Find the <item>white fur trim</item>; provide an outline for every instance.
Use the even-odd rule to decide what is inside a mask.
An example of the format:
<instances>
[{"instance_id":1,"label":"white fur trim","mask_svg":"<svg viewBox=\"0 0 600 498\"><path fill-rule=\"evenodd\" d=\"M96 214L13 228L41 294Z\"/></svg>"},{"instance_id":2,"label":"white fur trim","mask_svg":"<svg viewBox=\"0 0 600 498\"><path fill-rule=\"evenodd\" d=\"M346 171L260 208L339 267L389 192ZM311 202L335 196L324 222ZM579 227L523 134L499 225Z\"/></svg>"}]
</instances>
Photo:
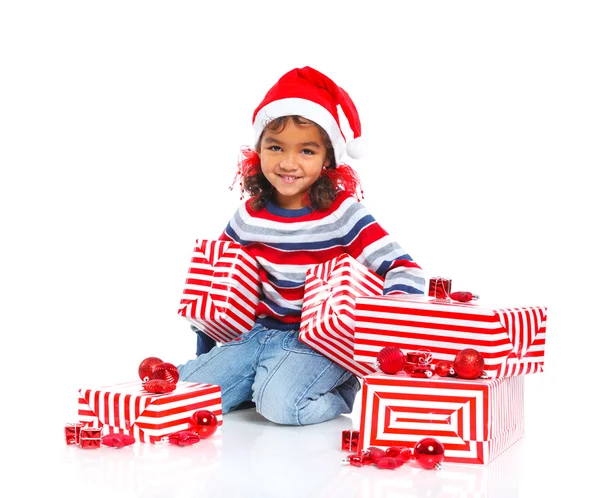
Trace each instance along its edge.
<instances>
[{"instance_id":1,"label":"white fur trim","mask_svg":"<svg viewBox=\"0 0 600 498\"><path fill-rule=\"evenodd\" d=\"M340 163L344 155L346 148L346 144L339 127L335 119L328 110L312 101L298 98L288 98L274 101L264 106L257 114L253 126L255 133L255 146L258 145L258 141L263 130L267 123L276 118L289 115L298 115L310 120L320 125L328 134L332 142L334 149L337 163Z\"/></svg>"},{"instance_id":2,"label":"white fur trim","mask_svg":"<svg viewBox=\"0 0 600 498\"><path fill-rule=\"evenodd\" d=\"M355 139L350 141L346 145L346 152L348 156L354 159L359 159L364 156L365 150L365 145L364 141L360 136Z\"/></svg>"}]
</instances>

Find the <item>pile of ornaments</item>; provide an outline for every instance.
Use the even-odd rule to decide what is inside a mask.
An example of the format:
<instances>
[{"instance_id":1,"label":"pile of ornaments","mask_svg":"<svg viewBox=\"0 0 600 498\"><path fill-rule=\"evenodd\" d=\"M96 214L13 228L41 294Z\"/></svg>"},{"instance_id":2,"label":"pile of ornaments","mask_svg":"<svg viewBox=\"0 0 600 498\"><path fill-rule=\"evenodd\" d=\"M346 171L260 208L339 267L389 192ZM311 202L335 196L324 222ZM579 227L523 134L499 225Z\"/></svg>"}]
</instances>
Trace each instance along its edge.
<instances>
[{"instance_id":1,"label":"pile of ornaments","mask_svg":"<svg viewBox=\"0 0 600 498\"><path fill-rule=\"evenodd\" d=\"M457 377L465 379L475 379L484 377L484 360L480 352L472 348L466 348L457 353L453 361L441 360L434 365L431 364L432 354L426 350L411 351L406 354L396 346L386 346L379 351L374 366L386 374L395 375L402 371L413 377L425 377L430 378L435 374L442 377Z\"/></svg>"},{"instance_id":2,"label":"pile of ornaments","mask_svg":"<svg viewBox=\"0 0 600 498\"><path fill-rule=\"evenodd\" d=\"M392 470L397 468L412 460L424 469L441 469L441 465L444 458L444 447L442 443L436 439L431 437L427 437L418 441L415 445L413 450L404 446L391 446L384 450L374 446L369 447L359 453L350 454L342 463L351 465L357 467L361 467L367 465L374 465L379 468Z\"/></svg>"},{"instance_id":3,"label":"pile of ornaments","mask_svg":"<svg viewBox=\"0 0 600 498\"><path fill-rule=\"evenodd\" d=\"M176 385L179 379L179 373L177 368L174 364L166 362L157 357L148 357L141 362L138 368L138 373L140 378L143 382L143 387L146 391L157 394L166 393L171 392L176 389Z\"/></svg>"}]
</instances>

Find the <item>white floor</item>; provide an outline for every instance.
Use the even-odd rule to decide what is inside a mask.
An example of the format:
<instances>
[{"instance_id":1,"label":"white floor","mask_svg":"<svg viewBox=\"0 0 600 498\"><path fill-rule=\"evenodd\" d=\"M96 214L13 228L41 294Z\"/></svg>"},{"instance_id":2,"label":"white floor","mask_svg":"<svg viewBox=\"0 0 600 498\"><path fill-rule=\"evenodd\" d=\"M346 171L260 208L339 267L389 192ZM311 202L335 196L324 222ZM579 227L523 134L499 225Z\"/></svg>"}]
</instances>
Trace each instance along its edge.
<instances>
[{"instance_id":1,"label":"white floor","mask_svg":"<svg viewBox=\"0 0 600 498\"><path fill-rule=\"evenodd\" d=\"M527 377L526 387L527 435L487 466L444 464L440 471L424 470L412 462L392 471L369 467L357 468L341 464L347 453L341 450L341 434L344 429L357 428L360 415L358 407L352 415L314 426L298 427L277 426L266 421L251 409L226 415L222 426L215 435L193 446L179 447L167 443L154 445L140 443L120 449L106 447L96 450L85 450L64 444L61 427L56 420L60 411L39 415L39 427L19 427L8 436L14 440L3 448L8 461L2 483L10 492L1 496L32 496L47 492L52 496L169 497L259 497L263 498L308 497L372 498L405 497L489 497L500 498L558 496L599 496L596 489L586 483L593 476L597 456L596 433L573 419L580 409L571 409L578 392L562 390L560 398L564 403L543 403L557 398L561 384L545 373Z\"/></svg>"}]
</instances>

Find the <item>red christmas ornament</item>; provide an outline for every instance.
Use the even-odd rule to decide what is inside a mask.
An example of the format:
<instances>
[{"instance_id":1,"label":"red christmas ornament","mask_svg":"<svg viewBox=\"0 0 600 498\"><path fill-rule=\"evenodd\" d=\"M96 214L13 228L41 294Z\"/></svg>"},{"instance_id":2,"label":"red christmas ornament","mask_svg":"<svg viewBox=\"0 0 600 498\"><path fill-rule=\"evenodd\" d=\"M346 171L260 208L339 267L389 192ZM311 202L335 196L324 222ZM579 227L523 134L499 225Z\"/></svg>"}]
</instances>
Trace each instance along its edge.
<instances>
[{"instance_id":1,"label":"red christmas ornament","mask_svg":"<svg viewBox=\"0 0 600 498\"><path fill-rule=\"evenodd\" d=\"M363 459L363 463L366 464L376 463L380 458L386 457L385 451L382 449L377 447L371 446L361 452L361 455Z\"/></svg>"},{"instance_id":2,"label":"red christmas ornament","mask_svg":"<svg viewBox=\"0 0 600 498\"><path fill-rule=\"evenodd\" d=\"M412 457L412 452L408 447L400 446L390 446L385 451L386 456L394 458L401 461L403 463L410 461Z\"/></svg>"},{"instance_id":3,"label":"red christmas ornament","mask_svg":"<svg viewBox=\"0 0 600 498\"><path fill-rule=\"evenodd\" d=\"M151 379L156 379L165 380L173 383L177 383L179 379L179 373L177 367L171 363L162 362L155 365L152 371Z\"/></svg>"},{"instance_id":4,"label":"red christmas ornament","mask_svg":"<svg viewBox=\"0 0 600 498\"><path fill-rule=\"evenodd\" d=\"M103 445L112 447L119 448L131 445L135 443L135 439L133 436L125 434L109 434L102 437L101 441Z\"/></svg>"},{"instance_id":5,"label":"red christmas ornament","mask_svg":"<svg viewBox=\"0 0 600 498\"><path fill-rule=\"evenodd\" d=\"M440 360L435 366L435 372L438 376L445 377L452 376L456 374L454 369L453 362L445 360Z\"/></svg>"},{"instance_id":6,"label":"red christmas ornament","mask_svg":"<svg viewBox=\"0 0 600 498\"><path fill-rule=\"evenodd\" d=\"M403 369L406 359L404 354L398 347L392 346L387 346L380 350L377 356L376 366L384 373L393 375L398 373Z\"/></svg>"},{"instance_id":7,"label":"red christmas ornament","mask_svg":"<svg viewBox=\"0 0 600 498\"><path fill-rule=\"evenodd\" d=\"M422 467L426 469L441 469L441 463L444 458L444 445L435 438L427 437L417 442L413 452L415 461Z\"/></svg>"},{"instance_id":8,"label":"red christmas ornament","mask_svg":"<svg viewBox=\"0 0 600 498\"><path fill-rule=\"evenodd\" d=\"M164 362L160 358L154 357L148 357L141 362L138 369L138 373L141 380L144 381L150 380L152 377L153 370L155 366Z\"/></svg>"},{"instance_id":9,"label":"red christmas ornament","mask_svg":"<svg viewBox=\"0 0 600 498\"><path fill-rule=\"evenodd\" d=\"M429 282L429 290L428 295L437 299L447 299L450 295L452 280L441 277L432 277Z\"/></svg>"},{"instance_id":10,"label":"red christmas ornament","mask_svg":"<svg viewBox=\"0 0 600 498\"><path fill-rule=\"evenodd\" d=\"M410 377L425 378L429 378L433 377L435 371L432 365L428 364L421 365L412 365L409 371Z\"/></svg>"},{"instance_id":11,"label":"red christmas ornament","mask_svg":"<svg viewBox=\"0 0 600 498\"><path fill-rule=\"evenodd\" d=\"M148 392L155 394L161 394L170 392L174 391L177 387L175 383L160 379L152 379L147 381L142 384L144 389Z\"/></svg>"},{"instance_id":12,"label":"red christmas ornament","mask_svg":"<svg viewBox=\"0 0 600 498\"><path fill-rule=\"evenodd\" d=\"M470 293L472 292L460 291L456 291L458 292L454 292L450 293L450 298L453 300L461 302L468 302L473 300L477 300L480 296Z\"/></svg>"},{"instance_id":13,"label":"red christmas ornament","mask_svg":"<svg viewBox=\"0 0 600 498\"><path fill-rule=\"evenodd\" d=\"M343 464L348 464L352 466L359 467L361 467L365 465L365 463L363 459L363 456L355 453L356 454L351 454L346 457L347 458L342 461Z\"/></svg>"},{"instance_id":14,"label":"red christmas ornament","mask_svg":"<svg viewBox=\"0 0 600 498\"><path fill-rule=\"evenodd\" d=\"M192 431L181 430L181 431L176 432L168 435L168 442L175 445L184 446L192 445L198 443L200 439L199 435Z\"/></svg>"},{"instance_id":15,"label":"red christmas ornament","mask_svg":"<svg viewBox=\"0 0 600 498\"><path fill-rule=\"evenodd\" d=\"M475 379L481 377L484 372L484 360L481 354L476 350L472 348L466 348L459 352L454 359L454 370L457 376L464 379Z\"/></svg>"},{"instance_id":16,"label":"red christmas ornament","mask_svg":"<svg viewBox=\"0 0 600 498\"><path fill-rule=\"evenodd\" d=\"M393 470L403 465L405 463L398 459L390 457L383 457L378 459L374 464L379 468Z\"/></svg>"},{"instance_id":17,"label":"red christmas ornament","mask_svg":"<svg viewBox=\"0 0 600 498\"><path fill-rule=\"evenodd\" d=\"M215 414L209 410L198 410L191 415L189 423L190 429L197 434L202 440L213 435L216 431L218 427L218 420Z\"/></svg>"}]
</instances>

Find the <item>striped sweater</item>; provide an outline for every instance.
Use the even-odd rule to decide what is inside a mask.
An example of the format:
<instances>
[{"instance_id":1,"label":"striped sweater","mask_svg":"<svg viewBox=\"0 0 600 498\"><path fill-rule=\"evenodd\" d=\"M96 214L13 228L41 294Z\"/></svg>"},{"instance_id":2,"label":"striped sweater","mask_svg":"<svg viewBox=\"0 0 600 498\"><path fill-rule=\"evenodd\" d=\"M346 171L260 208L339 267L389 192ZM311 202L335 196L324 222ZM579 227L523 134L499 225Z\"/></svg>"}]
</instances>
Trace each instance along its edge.
<instances>
[{"instance_id":1,"label":"striped sweater","mask_svg":"<svg viewBox=\"0 0 600 498\"><path fill-rule=\"evenodd\" d=\"M296 210L282 209L269 201L263 210L253 210L249 205L250 199L242 204L229 222L220 239L234 241L242 245L259 263L263 295L257 309L258 320L277 328L276 323L295 324L300 323L306 274L309 267L325 262L345 253L386 279L383 293L425 293L425 278L422 270L376 221L363 205L346 192L341 192L327 211L316 211L308 207Z\"/></svg>"}]
</instances>

